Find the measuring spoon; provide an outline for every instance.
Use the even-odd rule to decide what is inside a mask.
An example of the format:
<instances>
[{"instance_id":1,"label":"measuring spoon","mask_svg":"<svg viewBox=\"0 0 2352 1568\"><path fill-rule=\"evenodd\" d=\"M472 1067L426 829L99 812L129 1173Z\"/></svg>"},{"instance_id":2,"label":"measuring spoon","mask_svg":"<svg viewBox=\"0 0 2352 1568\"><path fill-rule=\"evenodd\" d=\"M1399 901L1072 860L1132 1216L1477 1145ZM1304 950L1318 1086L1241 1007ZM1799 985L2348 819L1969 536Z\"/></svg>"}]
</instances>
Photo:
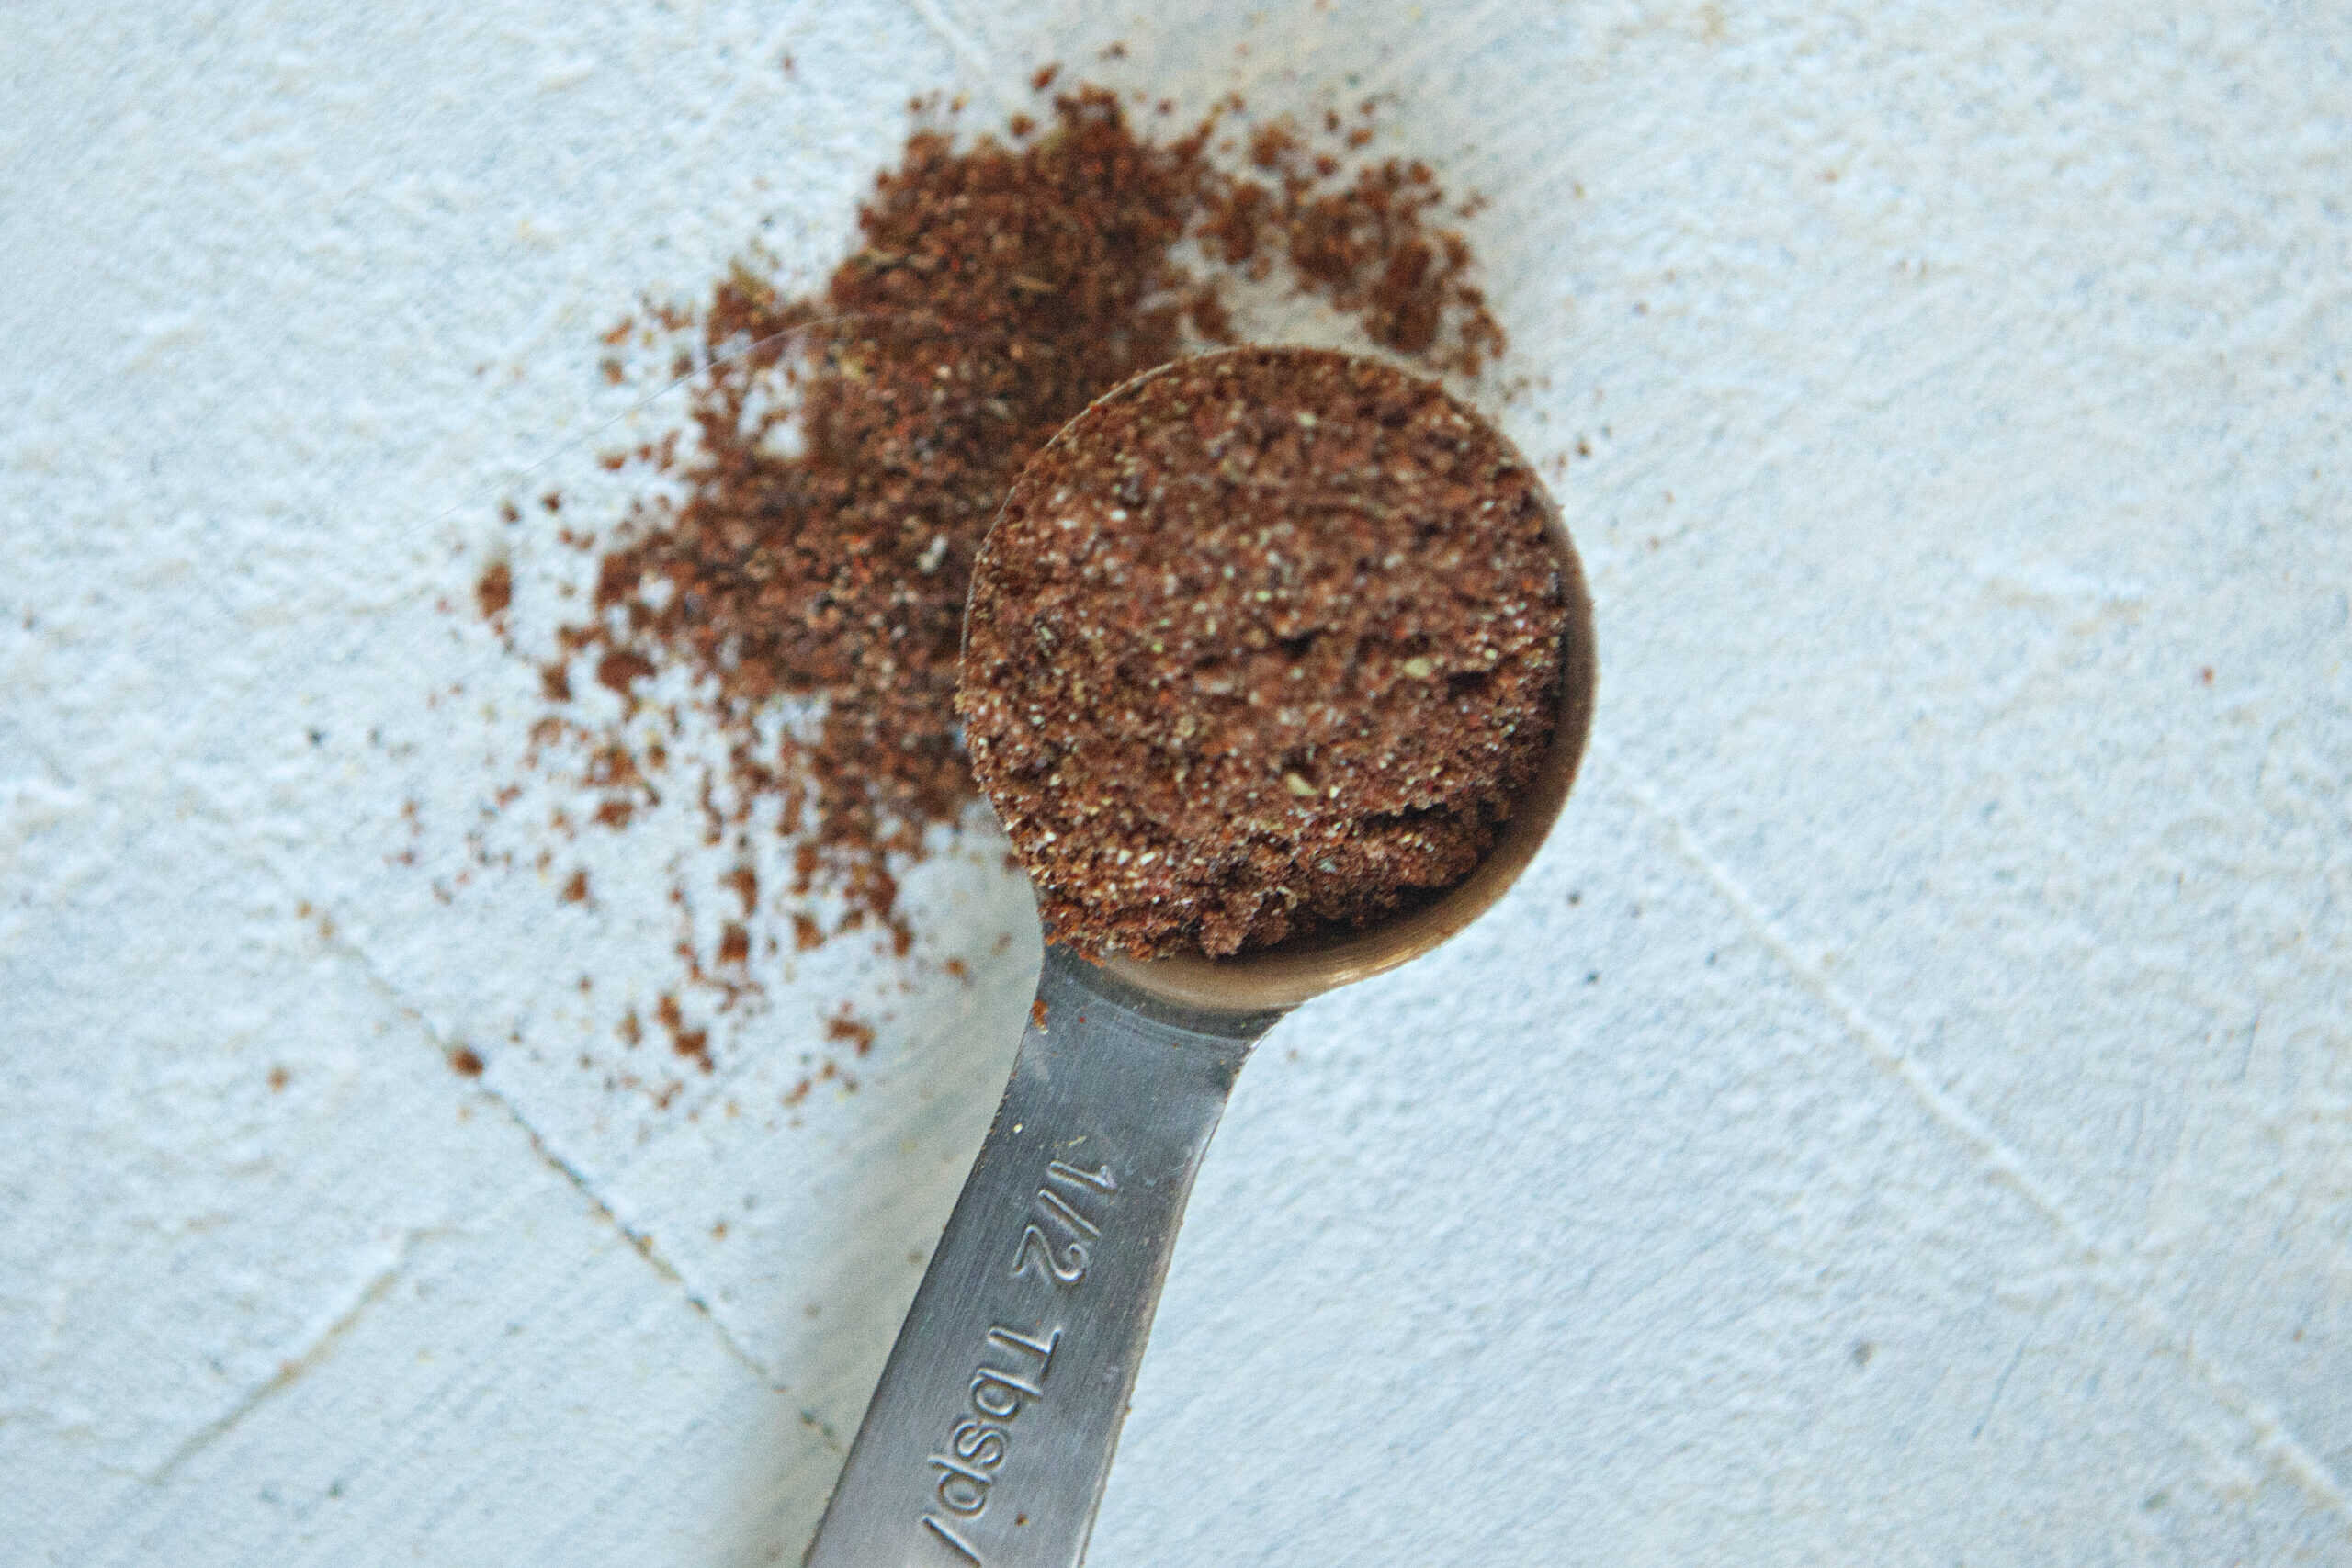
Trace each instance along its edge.
<instances>
[{"instance_id":1,"label":"measuring spoon","mask_svg":"<svg viewBox=\"0 0 2352 1568\"><path fill-rule=\"evenodd\" d=\"M1082 1560L1193 1178L1239 1071L1260 1037L1306 998L1405 964L1458 932L1497 901L1534 855L1566 801L1589 732L1595 679L1590 602L1572 541L1547 497L1547 530L1557 551L1568 610L1557 721L1543 767L1482 863L1440 898L1368 929L1222 959L1091 960L1048 945L1038 990L1006 1092L898 1337L804 1563L810 1568L1073 1568Z\"/></svg>"}]
</instances>

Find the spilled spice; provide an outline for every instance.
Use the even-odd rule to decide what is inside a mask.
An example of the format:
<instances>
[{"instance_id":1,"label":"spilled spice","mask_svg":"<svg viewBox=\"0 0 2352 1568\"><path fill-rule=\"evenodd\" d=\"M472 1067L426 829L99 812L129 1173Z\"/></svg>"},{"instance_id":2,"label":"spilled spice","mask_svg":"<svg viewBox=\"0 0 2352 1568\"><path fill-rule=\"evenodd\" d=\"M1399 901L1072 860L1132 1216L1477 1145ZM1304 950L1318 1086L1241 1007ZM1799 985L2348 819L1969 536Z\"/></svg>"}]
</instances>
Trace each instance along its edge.
<instances>
[{"instance_id":1,"label":"spilled spice","mask_svg":"<svg viewBox=\"0 0 2352 1568\"><path fill-rule=\"evenodd\" d=\"M1365 359L1318 350L1250 348L1196 357L1143 378L1097 402L1044 449L1018 478L976 569L960 693L975 769L1034 881L1049 938L1091 953L1231 954L1325 927L1357 927L1460 880L1483 858L1546 753L1557 710L1568 595L1540 482L1494 431L1435 383Z\"/></svg>"},{"instance_id":2,"label":"spilled spice","mask_svg":"<svg viewBox=\"0 0 2352 1568\"><path fill-rule=\"evenodd\" d=\"M825 1037L832 1043L850 1044L855 1055L864 1055L869 1052L876 1038L876 1030L870 1025L844 1012L827 1021Z\"/></svg>"},{"instance_id":3,"label":"spilled spice","mask_svg":"<svg viewBox=\"0 0 2352 1568\"><path fill-rule=\"evenodd\" d=\"M1353 321L1366 343L1437 371L1474 376L1504 346L1434 174L1419 162L1353 157L1371 132L1369 106L1315 132L1282 120L1244 134L1238 100L1170 136L1135 120L1110 90L1080 85L989 137L917 130L859 214L856 249L813 291L787 294L757 257L740 264L694 309L652 306L608 333L607 376L626 379L624 351L677 349L657 372L690 376L685 427L605 462L658 480L606 536L560 534L597 558L589 613L556 627L535 657L548 714L534 731L532 757L543 767L569 753L595 804L558 822L621 830L669 794L697 804L709 844L731 846L742 875L742 918L718 927L715 948L685 954L695 981L721 975L729 998L755 987L760 955L811 948L842 930L871 926L900 954L915 939L899 903L898 872L923 854L926 832L956 827L976 795L953 704L963 610L974 558L1015 474L1045 441L1093 398L1143 369L1236 337L1233 290L1261 284L1316 297ZM723 761L683 763L644 739L649 683L672 670L689 676L688 700L722 738ZM477 606L503 631L514 588L501 563L477 583ZM582 716L574 696L590 682L620 696L628 716L616 723ZM705 1038L665 1015L673 1045L708 1066ZM783 847L765 906L756 896L763 840Z\"/></svg>"},{"instance_id":4,"label":"spilled spice","mask_svg":"<svg viewBox=\"0 0 2352 1568\"><path fill-rule=\"evenodd\" d=\"M504 559L491 562L478 579L475 590L477 607L484 619L494 621L509 608L513 596L513 582L510 566Z\"/></svg>"}]
</instances>

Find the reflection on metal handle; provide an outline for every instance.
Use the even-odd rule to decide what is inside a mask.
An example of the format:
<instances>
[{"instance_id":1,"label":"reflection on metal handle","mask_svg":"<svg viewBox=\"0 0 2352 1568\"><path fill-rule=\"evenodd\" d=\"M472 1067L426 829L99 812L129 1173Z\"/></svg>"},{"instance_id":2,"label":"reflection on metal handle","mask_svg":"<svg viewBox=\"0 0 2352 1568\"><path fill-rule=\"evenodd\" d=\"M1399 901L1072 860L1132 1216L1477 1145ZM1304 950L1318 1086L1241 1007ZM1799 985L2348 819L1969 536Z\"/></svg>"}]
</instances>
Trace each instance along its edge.
<instances>
[{"instance_id":1,"label":"reflection on metal handle","mask_svg":"<svg viewBox=\"0 0 2352 1568\"><path fill-rule=\"evenodd\" d=\"M1280 1013L1224 1014L1179 1009L1147 997L1062 950L1049 947L1032 1018L1001 1105L910 1310L805 1562L809 1568L1072 1568L1081 1561L1193 1179L1247 1053Z\"/></svg>"}]
</instances>

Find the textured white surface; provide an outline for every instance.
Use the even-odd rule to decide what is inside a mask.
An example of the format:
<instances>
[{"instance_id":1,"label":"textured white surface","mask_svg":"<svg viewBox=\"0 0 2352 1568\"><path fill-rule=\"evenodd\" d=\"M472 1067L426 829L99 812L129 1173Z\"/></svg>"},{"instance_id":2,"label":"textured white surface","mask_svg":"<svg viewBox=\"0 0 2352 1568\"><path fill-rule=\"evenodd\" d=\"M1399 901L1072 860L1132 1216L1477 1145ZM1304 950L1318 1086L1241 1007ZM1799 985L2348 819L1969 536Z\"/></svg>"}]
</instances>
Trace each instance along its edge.
<instances>
[{"instance_id":1,"label":"textured white surface","mask_svg":"<svg viewBox=\"0 0 2352 1568\"><path fill-rule=\"evenodd\" d=\"M816 276L920 90L961 88L1000 120L1031 64L1132 44L1113 79L1282 103L1390 91L1392 141L1495 198L1476 231L1527 389L1501 414L1556 480L1595 578L1605 663L1595 759L1555 841L1505 908L1422 966L1302 1010L1250 1066L1199 1189L1095 1542L1095 1562L2352 1562L2352 36L2332 6L2082 7L1566 5L1230 8L1223 23L959 1L584 9L510 0L461 6L94 6L0 17L0 1042L9 1083L0 1155L0 1534L12 1562L691 1564L795 1560L1001 1078L1035 955L1023 899L978 849L918 890L978 977L898 995L860 1089L781 1107L824 1006L887 973L811 968L665 1111L605 1080L612 1010L664 984L671 824L590 844L597 902L560 908L528 863L435 901L478 805L507 779L531 676L435 603L469 582L496 496L551 476L590 496L589 436L627 404L594 374L595 333L639 291L692 293L753 234ZM491 1062L479 1082L444 1066L459 1043Z\"/></svg>"}]
</instances>

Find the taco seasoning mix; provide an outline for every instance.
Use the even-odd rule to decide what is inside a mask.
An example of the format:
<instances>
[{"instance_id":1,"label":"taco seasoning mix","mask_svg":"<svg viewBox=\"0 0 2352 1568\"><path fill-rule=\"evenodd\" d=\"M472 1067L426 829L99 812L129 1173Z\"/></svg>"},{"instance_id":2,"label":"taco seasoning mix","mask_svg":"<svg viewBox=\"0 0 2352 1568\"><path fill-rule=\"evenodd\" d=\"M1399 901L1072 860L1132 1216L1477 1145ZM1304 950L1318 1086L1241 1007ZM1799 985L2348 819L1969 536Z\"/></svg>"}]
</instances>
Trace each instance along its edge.
<instances>
[{"instance_id":1,"label":"taco seasoning mix","mask_svg":"<svg viewBox=\"0 0 2352 1568\"><path fill-rule=\"evenodd\" d=\"M609 378L687 379L685 421L669 435L605 457L608 468L646 478L645 499L601 528L548 495L504 508L509 525L545 521L590 559L580 596L548 626L503 558L484 568L472 597L510 649L539 665L544 701L524 766L571 774L590 797L556 812L555 835L628 830L651 815L683 809L699 816L704 841L729 863L714 887L684 870L670 897L681 914L682 986L729 1011L795 953L859 929L903 954L915 943L897 877L960 820L976 792L954 705L960 627L972 561L1015 473L1088 400L1153 366L1246 334L1250 288L1317 298L1374 348L1429 370L1475 378L1504 347L1453 220L1465 209L1419 160L1360 155L1373 136L1372 105L1249 126L1237 100L1192 123L1088 85L1057 89L1046 70L1037 118L1016 114L997 136L917 130L876 183L844 260L811 287L788 288L779 266L752 254L690 308L650 303L607 335ZM1397 829L1395 855L1418 878L1460 857L1481 832L1466 826ZM707 1010L665 995L657 1012L680 1056L713 1067ZM581 701L600 686L621 699L618 722ZM1244 924L1272 931L1288 897L1277 894ZM718 752L672 742L695 726L716 733ZM1345 899L1318 882L1302 909L1337 908ZM672 671L691 678L684 696L650 694ZM778 727L779 708L797 703L813 718ZM641 1038L632 1011L618 1032L627 1047Z\"/></svg>"},{"instance_id":2,"label":"taco seasoning mix","mask_svg":"<svg viewBox=\"0 0 2352 1568\"><path fill-rule=\"evenodd\" d=\"M1431 380L1326 350L1255 348L1202 355L1126 383L1063 430L1020 474L976 565L958 694L974 769L1035 882L1050 939L1094 953L1231 954L1324 928L1361 926L1460 881L1486 853L1546 753L1557 709L1568 598L1539 480L1500 437Z\"/></svg>"}]
</instances>

